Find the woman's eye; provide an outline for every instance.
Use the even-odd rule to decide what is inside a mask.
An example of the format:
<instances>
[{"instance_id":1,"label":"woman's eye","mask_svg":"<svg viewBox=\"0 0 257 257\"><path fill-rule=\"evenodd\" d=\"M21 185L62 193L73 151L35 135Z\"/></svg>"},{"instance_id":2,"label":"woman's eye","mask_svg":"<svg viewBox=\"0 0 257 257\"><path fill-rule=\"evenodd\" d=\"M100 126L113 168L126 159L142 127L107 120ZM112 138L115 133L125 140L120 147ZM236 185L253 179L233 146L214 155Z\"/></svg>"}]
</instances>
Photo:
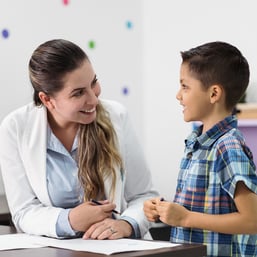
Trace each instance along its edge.
<instances>
[{"instance_id":1,"label":"woman's eye","mask_svg":"<svg viewBox=\"0 0 257 257\"><path fill-rule=\"evenodd\" d=\"M76 94L75 92L73 96L81 96L84 92L84 90L82 89L77 91L76 90Z\"/></svg>"},{"instance_id":2,"label":"woman's eye","mask_svg":"<svg viewBox=\"0 0 257 257\"><path fill-rule=\"evenodd\" d=\"M98 80L99 79L95 78L92 83L91 86L91 87L95 87L98 81Z\"/></svg>"}]
</instances>

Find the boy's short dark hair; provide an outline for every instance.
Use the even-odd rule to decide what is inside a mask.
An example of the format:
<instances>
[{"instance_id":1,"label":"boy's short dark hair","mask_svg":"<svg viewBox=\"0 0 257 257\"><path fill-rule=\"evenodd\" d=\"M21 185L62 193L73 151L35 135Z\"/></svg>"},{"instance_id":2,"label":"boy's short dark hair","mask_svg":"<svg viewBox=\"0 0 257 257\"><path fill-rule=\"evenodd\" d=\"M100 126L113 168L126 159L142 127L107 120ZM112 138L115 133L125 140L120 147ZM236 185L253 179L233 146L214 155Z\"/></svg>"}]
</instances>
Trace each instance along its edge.
<instances>
[{"instance_id":1,"label":"boy's short dark hair","mask_svg":"<svg viewBox=\"0 0 257 257\"><path fill-rule=\"evenodd\" d=\"M229 110L234 108L246 91L249 81L250 72L248 63L246 59L236 47L228 43L216 41L204 44L186 51L181 51L182 63L187 63L190 71L194 77L202 83L203 87L207 88L216 84L221 86L225 92L226 106Z\"/></svg>"}]
</instances>

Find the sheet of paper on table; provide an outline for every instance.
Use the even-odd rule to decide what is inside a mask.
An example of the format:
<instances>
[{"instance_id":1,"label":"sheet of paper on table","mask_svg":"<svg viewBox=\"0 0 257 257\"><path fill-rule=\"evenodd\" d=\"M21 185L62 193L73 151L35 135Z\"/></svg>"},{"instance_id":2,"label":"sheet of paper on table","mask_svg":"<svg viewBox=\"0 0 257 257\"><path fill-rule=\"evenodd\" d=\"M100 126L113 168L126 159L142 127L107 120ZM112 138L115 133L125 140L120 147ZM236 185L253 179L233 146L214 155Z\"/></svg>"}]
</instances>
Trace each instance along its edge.
<instances>
[{"instance_id":1,"label":"sheet of paper on table","mask_svg":"<svg viewBox=\"0 0 257 257\"><path fill-rule=\"evenodd\" d=\"M57 239L45 237L31 235L20 233L21 234L16 234L0 235L0 250L27 248L47 247L47 246L80 251L84 251L104 254L109 255L115 253L131 251L135 251L157 249L177 246L179 244L173 244L169 242L152 241L129 239L105 240L84 240L80 238L72 239Z\"/></svg>"},{"instance_id":2,"label":"sheet of paper on table","mask_svg":"<svg viewBox=\"0 0 257 257\"><path fill-rule=\"evenodd\" d=\"M14 234L0 235L0 250L20 249L27 248L34 248L45 247L37 243L39 237L31 236L27 234L19 233L21 234Z\"/></svg>"}]
</instances>

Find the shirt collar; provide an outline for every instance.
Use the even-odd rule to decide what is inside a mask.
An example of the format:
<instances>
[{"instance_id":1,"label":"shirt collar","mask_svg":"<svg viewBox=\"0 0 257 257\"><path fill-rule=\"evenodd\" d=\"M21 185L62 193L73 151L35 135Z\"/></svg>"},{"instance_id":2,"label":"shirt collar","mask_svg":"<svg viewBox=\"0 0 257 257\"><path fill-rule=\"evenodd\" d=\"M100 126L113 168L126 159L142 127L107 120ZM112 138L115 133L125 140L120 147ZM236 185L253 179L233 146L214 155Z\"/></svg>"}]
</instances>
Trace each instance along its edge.
<instances>
[{"instance_id":1,"label":"shirt collar","mask_svg":"<svg viewBox=\"0 0 257 257\"><path fill-rule=\"evenodd\" d=\"M60 141L54 134L48 123L47 130L47 149L50 150L67 155L68 154L70 154ZM78 134L77 134L74 140L72 148L71 153L77 150L78 146Z\"/></svg>"},{"instance_id":2,"label":"shirt collar","mask_svg":"<svg viewBox=\"0 0 257 257\"><path fill-rule=\"evenodd\" d=\"M191 149L192 150L197 148L201 145L202 147L207 148L211 146L215 141L230 130L234 128L237 128L237 118L235 115L231 115L216 124L210 129L209 130L202 134L202 130L203 126L202 125L195 129L189 136L185 141L185 142L187 149Z\"/></svg>"}]
</instances>

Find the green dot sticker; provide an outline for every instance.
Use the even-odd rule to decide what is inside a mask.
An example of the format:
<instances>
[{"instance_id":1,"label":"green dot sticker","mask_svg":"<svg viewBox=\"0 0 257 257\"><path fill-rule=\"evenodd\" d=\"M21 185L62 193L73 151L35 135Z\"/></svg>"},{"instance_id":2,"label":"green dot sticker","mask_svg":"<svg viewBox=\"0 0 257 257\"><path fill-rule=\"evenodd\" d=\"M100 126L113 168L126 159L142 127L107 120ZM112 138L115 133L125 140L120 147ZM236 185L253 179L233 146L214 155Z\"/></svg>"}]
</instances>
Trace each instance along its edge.
<instances>
[{"instance_id":1,"label":"green dot sticker","mask_svg":"<svg viewBox=\"0 0 257 257\"><path fill-rule=\"evenodd\" d=\"M88 46L90 49L94 49L95 47L95 42L91 40L91 41L88 42Z\"/></svg>"}]
</instances>

